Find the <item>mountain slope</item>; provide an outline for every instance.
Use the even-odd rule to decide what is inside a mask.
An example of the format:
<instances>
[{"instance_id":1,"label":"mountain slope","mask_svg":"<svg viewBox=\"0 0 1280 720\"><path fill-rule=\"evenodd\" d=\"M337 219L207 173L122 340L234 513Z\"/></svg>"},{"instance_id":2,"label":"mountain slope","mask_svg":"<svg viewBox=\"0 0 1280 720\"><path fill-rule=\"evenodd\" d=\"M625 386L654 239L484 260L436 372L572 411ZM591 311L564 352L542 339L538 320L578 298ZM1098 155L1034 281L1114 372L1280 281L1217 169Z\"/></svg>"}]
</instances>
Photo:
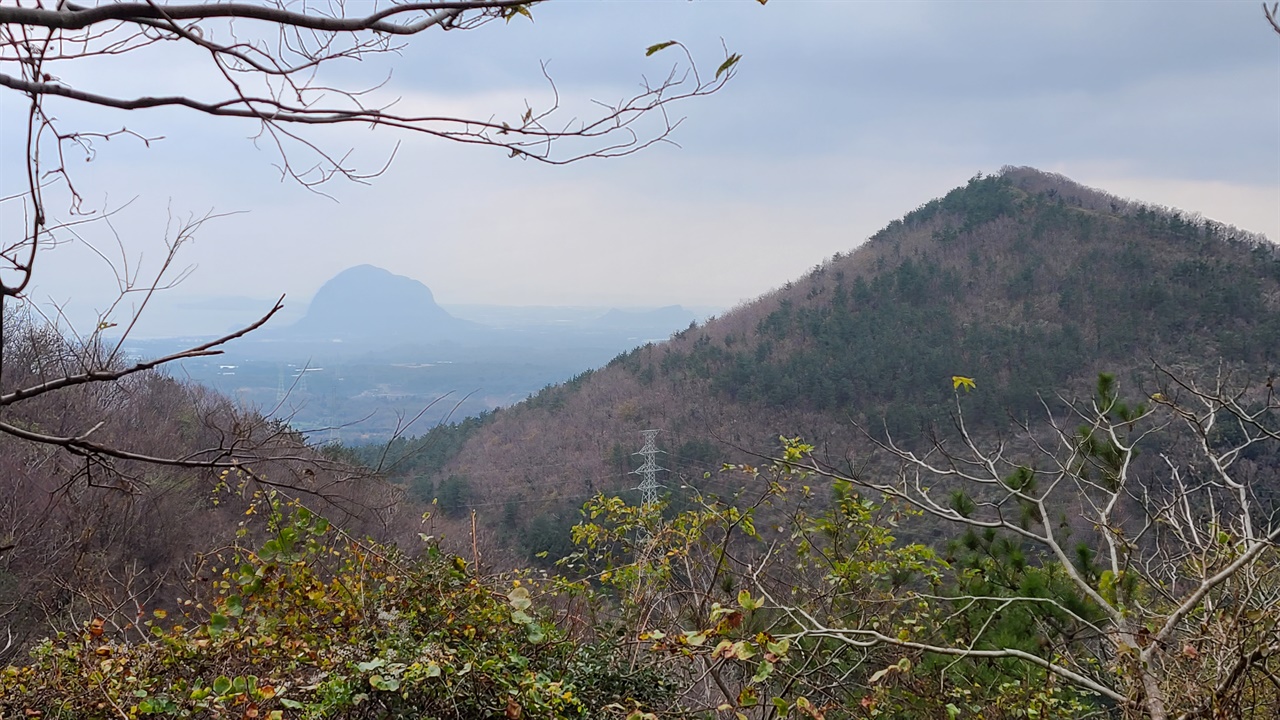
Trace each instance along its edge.
<instances>
[{"instance_id":1,"label":"mountain slope","mask_svg":"<svg viewBox=\"0 0 1280 720\"><path fill-rule=\"evenodd\" d=\"M925 409L950 395L945 379L954 374L981 378L988 392L975 399L974 411L993 418L1037 412L1038 395L1105 368L1121 369L1151 358L1194 358L1274 366L1280 355L1280 315L1276 292L1280 276L1275 246L1245 232L1128 203L1031 170L1009 170L1001 175L973 181L891 225L852 256L817 269L808 278L766 300L753 327L737 323L744 340L708 327L705 341L673 349L663 360L666 372L688 371L707 379L721 396L776 407L798 403L826 413L851 408L867 418L883 415L892 432L913 432L934 415Z\"/></svg>"},{"instance_id":2,"label":"mountain slope","mask_svg":"<svg viewBox=\"0 0 1280 720\"><path fill-rule=\"evenodd\" d=\"M839 255L797 281L701 326L678 332L669 342L645 346L494 417L470 437L439 475L469 479L474 503L509 531L559 500L563 509L595 490L629 488L639 429L659 428L669 487L702 481L701 474L742 455L724 443L766 452L781 434L801 434L834 458L858 450L860 435L849 422L911 442L953 409L951 375L973 376L979 389L966 402L967 418L993 433L1010 419L1042 417L1040 398L1060 390L1088 392L1098 371L1121 372L1132 390L1153 360L1194 368L1238 367L1245 376L1264 379L1280 365L1280 252L1261 237L1168 210L1122 200L1040 171L1012 167L995 176L980 177L896 221L849 255Z\"/></svg>"}]
</instances>

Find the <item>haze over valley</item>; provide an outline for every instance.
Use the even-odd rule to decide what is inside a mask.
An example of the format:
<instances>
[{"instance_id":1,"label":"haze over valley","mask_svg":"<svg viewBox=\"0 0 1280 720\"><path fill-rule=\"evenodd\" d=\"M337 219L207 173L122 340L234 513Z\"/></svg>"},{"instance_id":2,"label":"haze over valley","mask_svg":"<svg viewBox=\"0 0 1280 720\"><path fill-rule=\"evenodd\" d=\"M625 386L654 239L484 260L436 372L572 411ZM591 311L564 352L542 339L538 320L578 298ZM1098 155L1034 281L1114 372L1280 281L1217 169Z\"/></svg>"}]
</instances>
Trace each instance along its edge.
<instances>
[{"instance_id":1,"label":"haze over valley","mask_svg":"<svg viewBox=\"0 0 1280 720\"><path fill-rule=\"evenodd\" d=\"M367 443L385 441L400 433L421 434L440 421L456 420L515 403L544 388L605 364L616 355L650 342L659 342L702 318L680 306L644 309L574 307L440 306L424 283L364 264L347 270L325 283L303 312L275 317L269 325L230 345L222 355L184 360L169 370L176 376L214 388L243 404L284 420L317 442ZM138 357L163 356L206 338L183 336L130 339L124 350ZM225 323L237 313L243 318L272 304L242 299L221 305L215 298L195 306ZM143 328L153 334L166 326L154 321Z\"/></svg>"}]
</instances>

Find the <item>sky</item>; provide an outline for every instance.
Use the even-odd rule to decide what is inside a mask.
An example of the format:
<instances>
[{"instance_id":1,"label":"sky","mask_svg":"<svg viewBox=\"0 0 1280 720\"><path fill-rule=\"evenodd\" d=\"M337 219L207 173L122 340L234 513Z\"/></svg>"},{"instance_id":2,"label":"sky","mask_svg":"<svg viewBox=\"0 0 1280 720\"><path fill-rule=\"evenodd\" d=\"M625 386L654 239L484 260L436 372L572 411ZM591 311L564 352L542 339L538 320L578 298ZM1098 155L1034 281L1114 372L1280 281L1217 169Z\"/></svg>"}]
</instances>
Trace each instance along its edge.
<instances>
[{"instance_id":1,"label":"sky","mask_svg":"<svg viewBox=\"0 0 1280 720\"><path fill-rule=\"evenodd\" d=\"M326 279L351 266L370 263L425 282L442 304L732 307L793 279L837 252L848 252L886 224L976 175L1011 165L1036 166L1117 195L1180 208L1280 240L1280 37L1267 25L1257 2L858 2L849 0L651 0L551 0L524 17L467 32L425 33L398 54L340 66L324 79L353 88L382 84L373 96L435 111L505 119L550 102L541 64L556 82L568 116L588 116L592 99L617 100L682 60L673 48L645 58L645 47L665 40L681 40L705 74L729 51L743 55L734 79L718 93L672 107L681 122L671 140L632 156L555 167L509 158L502 152L362 125L306 131L306 139L371 171L393 162L367 185L334 180L318 194L281 178L271 144L250 139L253 126L174 110L122 112L56 105L59 121L85 129L127 129L161 141L100 141L95 159L70 168L86 208L112 211L111 223L83 225L80 239L42 254L31 297L82 325L110 306L120 269L154 274L174 219L217 214L177 256L186 278L153 301L170 309L218 298L270 298L283 294L295 314ZM70 84L141 95L180 90L209 96L217 90L203 57L166 48L150 54L79 61L58 76ZM23 98L0 91L0 196L21 189ZM227 300L225 316L192 315L190 333L215 332L248 317L253 304ZM0 226L8 236L22 219L6 202Z\"/></svg>"}]
</instances>

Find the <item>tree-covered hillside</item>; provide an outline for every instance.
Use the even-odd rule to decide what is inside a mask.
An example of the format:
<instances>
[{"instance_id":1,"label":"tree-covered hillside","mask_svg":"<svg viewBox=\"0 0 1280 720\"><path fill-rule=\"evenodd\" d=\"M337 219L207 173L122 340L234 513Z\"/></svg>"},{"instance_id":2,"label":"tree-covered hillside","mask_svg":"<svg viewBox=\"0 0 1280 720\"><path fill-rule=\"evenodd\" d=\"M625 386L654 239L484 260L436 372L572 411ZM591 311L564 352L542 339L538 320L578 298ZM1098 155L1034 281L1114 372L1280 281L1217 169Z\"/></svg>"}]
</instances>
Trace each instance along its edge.
<instances>
[{"instance_id":1,"label":"tree-covered hillside","mask_svg":"<svg viewBox=\"0 0 1280 720\"><path fill-rule=\"evenodd\" d=\"M801 720L1014 718L1140 720L1276 717L1280 663L1276 498L1280 482L1280 399L1275 390L1280 263L1274 246L1242 232L1115 199L1032 170L1005 170L930 203L808 276L717 320L640 349L517 406L373 449L307 448L290 429L155 373L131 372L112 383L64 385L7 417L20 432L47 432L48 418L84 425L86 409L109 419L54 448L5 441L22 493L0 504L6 526L18 531L0 570L7 627L29 631L5 648L0 676L0 717L551 718ZM31 326L4 341L6 383L37 390L98 351ZM663 499L653 505L629 495L637 429L660 428ZM158 465L131 455L164 451L219 458L219 465ZM99 432L130 452L79 454L85 437ZM402 497L345 464L377 466L403 485ZM40 639L36 621L57 631Z\"/></svg>"},{"instance_id":2,"label":"tree-covered hillside","mask_svg":"<svg viewBox=\"0 0 1280 720\"><path fill-rule=\"evenodd\" d=\"M1280 361L1280 259L1276 247L1253 235L1196 218L1127 203L1025 169L972 179L969 184L925 205L879 233L853 257L833 260L775 297L770 310L742 337L705 330L691 344L677 344L655 365L659 376L691 375L708 381L719 398L772 408L802 405L822 412L851 412L877 421L882 414L891 433L903 435L940 418L936 407L947 397L946 377L956 374L981 378L987 390L975 414L991 422L1040 411L1040 396L1097 367L1128 368L1149 358L1197 358L1210 366L1217 360L1268 368ZM622 363L644 374L643 352ZM862 255L875 255L868 267Z\"/></svg>"},{"instance_id":3,"label":"tree-covered hillside","mask_svg":"<svg viewBox=\"0 0 1280 720\"><path fill-rule=\"evenodd\" d=\"M0 436L0 468L5 484L0 504L0 663L18 657L38 637L76 627L87 614L97 614L108 627L132 629L142 608L175 610L178 596L191 593L193 583L209 581L196 556L238 536L250 499L273 487L285 497L302 497L353 532L386 533L383 514L395 495L363 469L337 461L308 446L300 433L210 390L156 371L128 372L128 364L100 342L66 338L40 319L23 314L7 306L0 343L3 420L13 430ZM98 377L118 372L113 382L91 382L90 367Z\"/></svg>"},{"instance_id":4,"label":"tree-covered hillside","mask_svg":"<svg viewBox=\"0 0 1280 720\"><path fill-rule=\"evenodd\" d=\"M1101 370L1143 383L1155 361L1192 370L1236 368L1246 377L1266 380L1280 364L1280 250L1262 237L1181 212L1122 199L1031 168L1007 168L995 176L981 176L897 220L854 250L816 266L807 276L661 344L646 345L494 417L470 435L452 459L422 483L466 479L471 504L508 539L548 511L559 516L598 489L632 488L639 429L658 428L668 489L702 482L701 476L724 461L773 446L780 433L813 439L820 453L832 458L860 452L861 435L851 423L910 442L946 420L951 410L952 376L972 377L983 391L972 396L967 418L988 432L1001 432L1012 418L1035 420L1045 412L1040 400L1061 392L1088 392Z\"/></svg>"}]
</instances>

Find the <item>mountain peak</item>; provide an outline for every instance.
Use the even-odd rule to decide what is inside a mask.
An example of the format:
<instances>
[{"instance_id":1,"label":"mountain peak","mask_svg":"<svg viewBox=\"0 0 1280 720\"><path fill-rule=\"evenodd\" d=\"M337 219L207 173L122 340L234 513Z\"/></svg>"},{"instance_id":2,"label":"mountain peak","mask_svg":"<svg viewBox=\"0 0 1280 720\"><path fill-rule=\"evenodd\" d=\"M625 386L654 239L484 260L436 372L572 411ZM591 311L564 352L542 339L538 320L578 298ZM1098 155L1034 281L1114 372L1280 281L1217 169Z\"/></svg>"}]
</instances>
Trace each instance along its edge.
<instances>
[{"instance_id":1,"label":"mountain peak","mask_svg":"<svg viewBox=\"0 0 1280 720\"><path fill-rule=\"evenodd\" d=\"M1129 388L1151 387L1151 361L1190 370L1226 367L1256 378L1271 377L1280 362L1280 249L1253 234L1204 220L1197 215L1120 198L1032 168L1007 168L994 175L981 175L895 221L851 253L840 253L787 285L675 336L622 354L602 369L538 394L479 427L437 476L484 476L487 505L529 497L523 467L538 467L539 498L547 509L581 495L584 477L592 491L630 487L628 456L641 430L658 428L672 477L711 481L722 462L753 462L752 454L774 453L778 436L811 438L827 457L861 460L869 444L850 424L903 441L946 436L958 399L953 377L974 378L976 390L961 393L968 431L995 438L1010 421L1033 423L1057 397L1091 392L1100 371L1115 373ZM522 529L507 523L501 532L516 536Z\"/></svg>"},{"instance_id":2,"label":"mountain peak","mask_svg":"<svg viewBox=\"0 0 1280 720\"><path fill-rule=\"evenodd\" d=\"M298 339L325 340L384 340L400 342L426 342L448 339L473 328L472 324L453 317L436 303L429 287L417 280L368 264L363 264L344 270L323 284L312 300L304 317L286 332Z\"/></svg>"}]
</instances>

